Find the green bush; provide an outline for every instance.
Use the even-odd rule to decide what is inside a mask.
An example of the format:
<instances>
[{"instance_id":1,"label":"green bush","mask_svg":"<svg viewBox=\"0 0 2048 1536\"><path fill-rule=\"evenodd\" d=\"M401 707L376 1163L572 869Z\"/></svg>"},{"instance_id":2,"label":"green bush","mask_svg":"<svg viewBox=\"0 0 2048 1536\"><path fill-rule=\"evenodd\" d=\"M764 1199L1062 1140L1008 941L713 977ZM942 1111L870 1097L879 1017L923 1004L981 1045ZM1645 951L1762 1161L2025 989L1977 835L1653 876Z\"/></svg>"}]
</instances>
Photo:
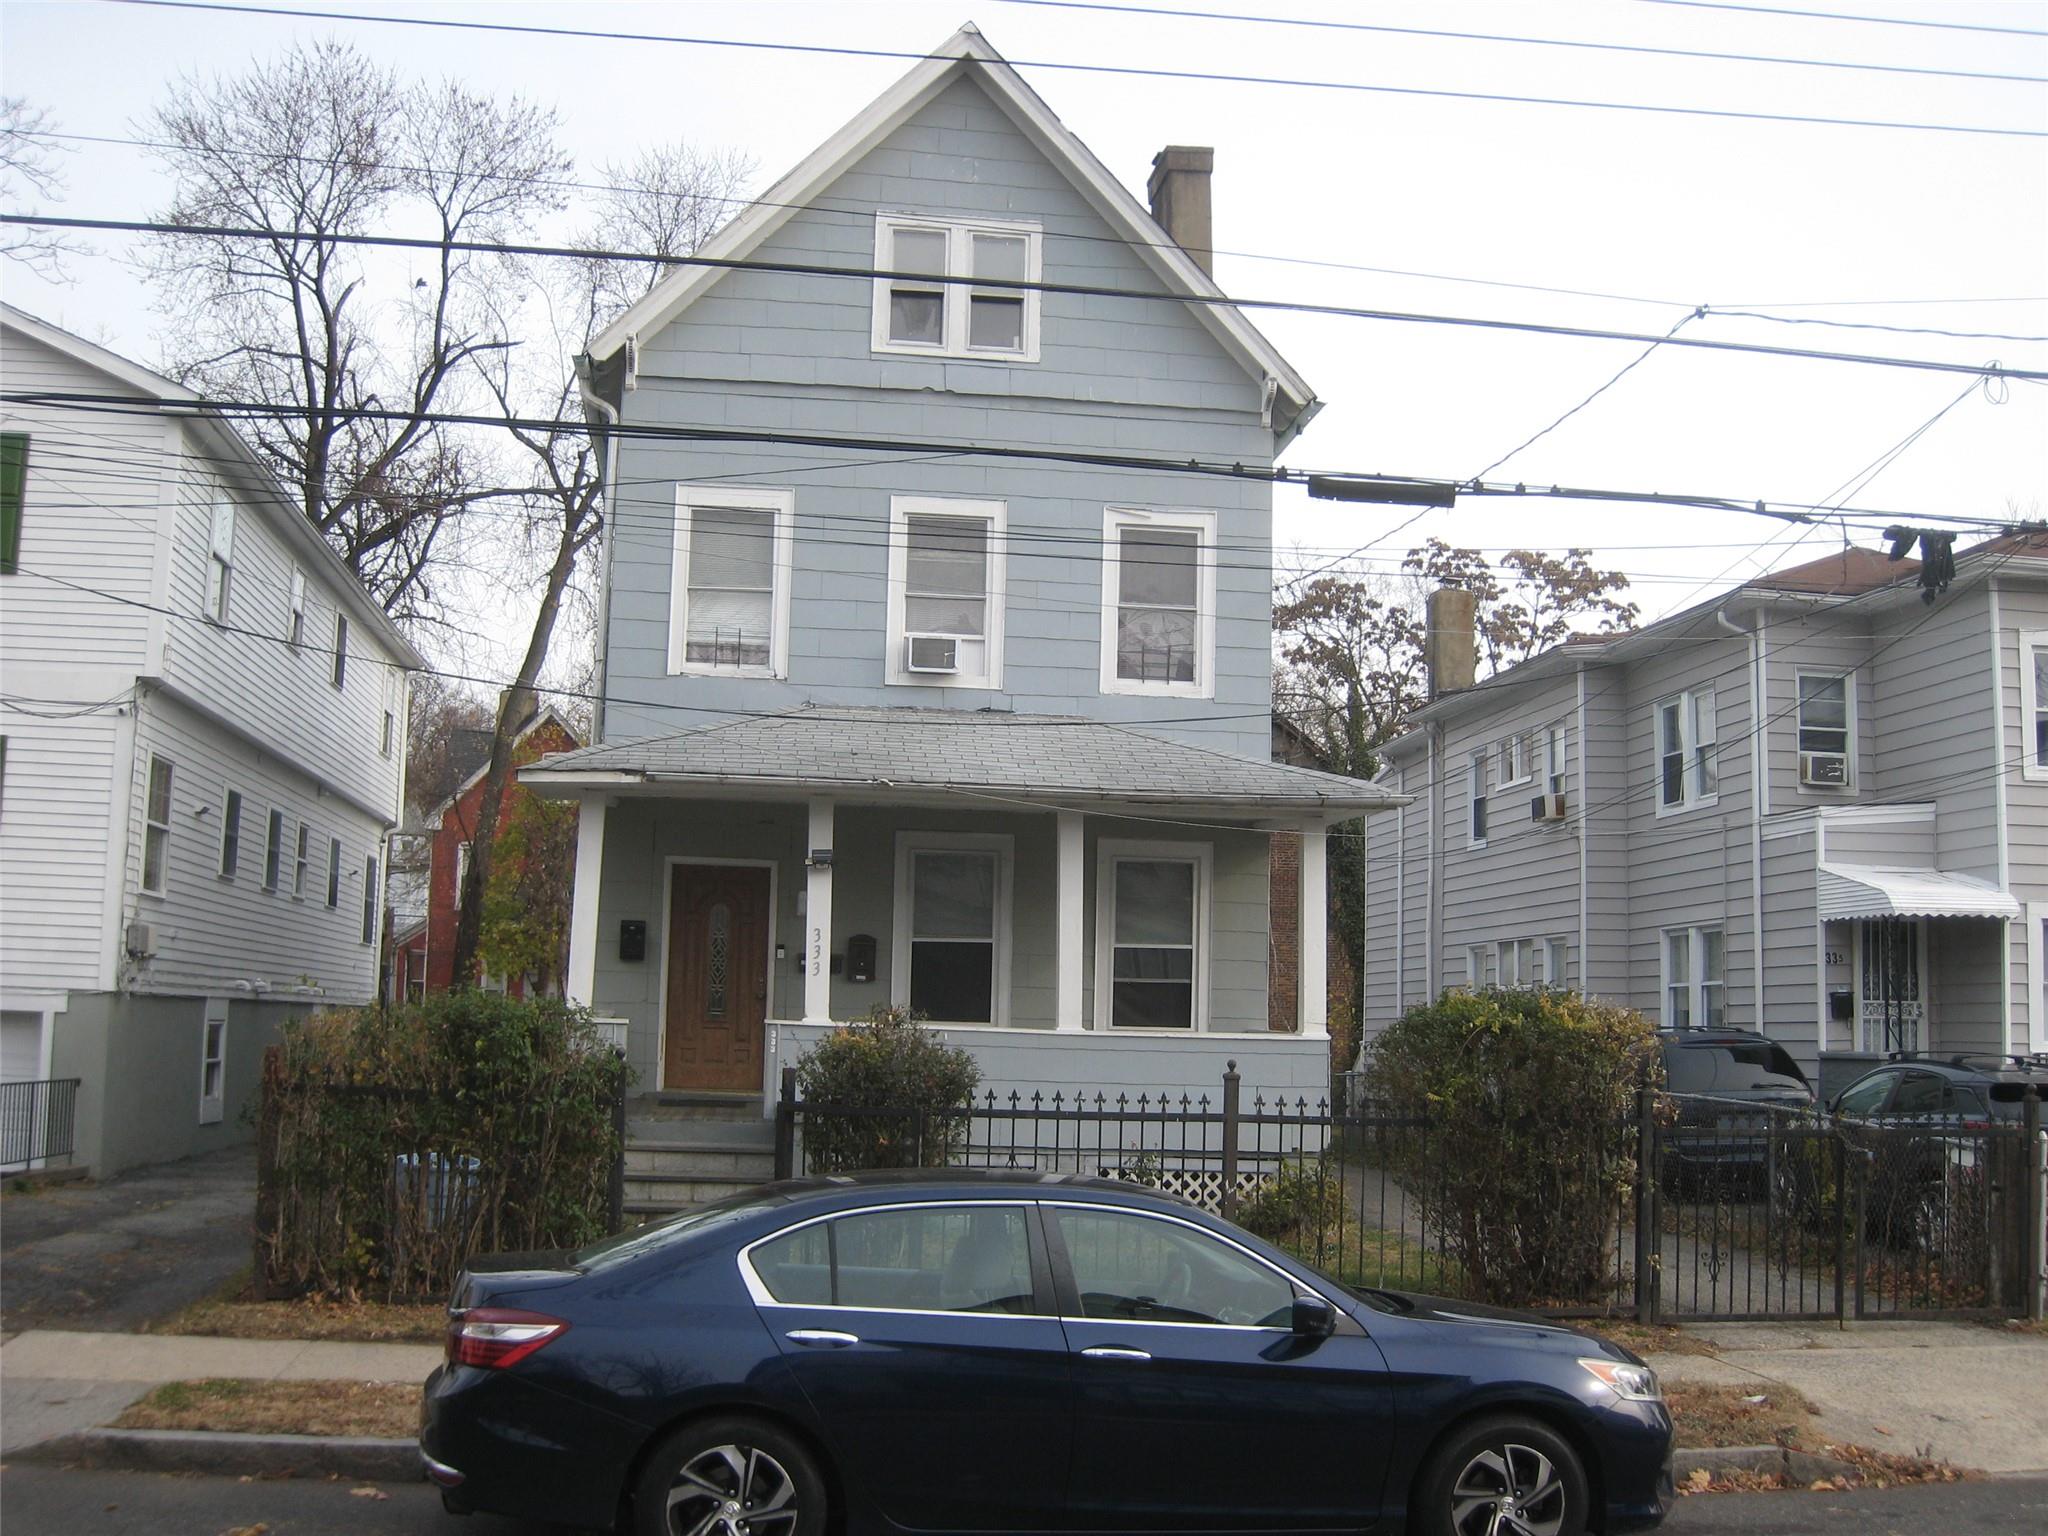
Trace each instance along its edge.
<instances>
[{"instance_id":1,"label":"green bush","mask_svg":"<svg viewBox=\"0 0 2048 1536\"><path fill-rule=\"evenodd\" d=\"M969 1110L981 1075L969 1052L947 1045L922 1025L922 1014L878 1004L864 1021L839 1026L798 1059L797 1080L804 1105L804 1165L815 1174L859 1169L945 1166L966 1140Z\"/></svg>"},{"instance_id":2,"label":"green bush","mask_svg":"<svg viewBox=\"0 0 2048 1536\"><path fill-rule=\"evenodd\" d=\"M1489 990L1447 992L1434 1003L1415 1008L1379 1037L1367 1075L1368 1092L1392 1116L1424 1122L1388 1138L1389 1168L1420 1204L1422 1217L1475 1298L1508 1305L1602 1301L1612 1285L1615 1212L1635 1177L1635 1090L1661 1075L1653 1027L1636 1013L1557 989Z\"/></svg>"},{"instance_id":3,"label":"green bush","mask_svg":"<svg viewBox=\"0 0 2048 1536\"><path fill-rule=\"evenodd\" d=\"M1235 1217L1237 1224L1268 1241L1289 1245L1304 1234L1316 1235L1339 1224L1344 1214L1342 1170L1323 1158L1284 1165L1239 1204Z\"/></svg>"},{"instance_id":4,"label":"green bush","mask_svg":"<svg viewBox=\"0 0 2048 1536\"><path fill-rule=\"evenodd\" d=\"M258 1223L264 1262L259 1281L270 1294L324 1293L405 1298L443 1295L472 1253L574 1247L605 1233L610 1173L618 1150L611 1109L626 1070L597 1034L586 1011L551 999L520 1000L463 989L400 1007L326 1011L285 1025L282 1044L267 1056L259 1128L262 1162Z\"/></svg>"}]
</instances>

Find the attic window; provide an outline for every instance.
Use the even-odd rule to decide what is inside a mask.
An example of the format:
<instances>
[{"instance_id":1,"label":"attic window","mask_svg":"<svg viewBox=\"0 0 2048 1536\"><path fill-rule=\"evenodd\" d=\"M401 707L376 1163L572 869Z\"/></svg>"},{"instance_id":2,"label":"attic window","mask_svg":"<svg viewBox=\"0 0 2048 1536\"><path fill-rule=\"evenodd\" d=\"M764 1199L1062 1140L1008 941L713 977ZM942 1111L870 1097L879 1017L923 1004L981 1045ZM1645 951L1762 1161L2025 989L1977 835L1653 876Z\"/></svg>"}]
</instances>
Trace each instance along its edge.
<instances>
[{"instance_id":1,"label":"attic window","mask_svg":"<svg viewBox=\"0 0 2048 1536\"><path fill-rule=\"evenodd\" d=\"M875 267L896 275L875 280L872 343L875 351L963 359L1037 361L1039 306L1036 292L999 285L1040 280L1041 234L1037 225L994 221L954 221L885 214L877 218Z\"/></svg>"}]
</instances>

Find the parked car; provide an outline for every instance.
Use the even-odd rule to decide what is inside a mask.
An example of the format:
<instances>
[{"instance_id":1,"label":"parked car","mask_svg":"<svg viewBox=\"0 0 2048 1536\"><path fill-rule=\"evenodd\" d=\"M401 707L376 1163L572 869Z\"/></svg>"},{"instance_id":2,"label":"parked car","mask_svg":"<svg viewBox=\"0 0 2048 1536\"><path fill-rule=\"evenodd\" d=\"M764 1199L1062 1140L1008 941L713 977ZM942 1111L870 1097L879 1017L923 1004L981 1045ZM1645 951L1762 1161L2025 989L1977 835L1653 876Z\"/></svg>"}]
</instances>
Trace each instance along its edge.
<instances>
[{"instance_id":1,"label":"parked car","mask_svg":"<svg viewBox=\"0 0 2048 1536\"><path fill-rule=\"evenodd\" d=\"M2018 1122L2022 1118L2025 1090L2031 1083L2048 1099L2048 1055L2014 1056L1963 1053L1942 1058L1899 1052L1852 1082L1837 1095L1832 1106L1834 1114L1887 1123L1932 1123L1946 1120L1962 1123Z\"/></svg>"},{"instance_id":2,"label":"parked car","mask_svg":"<svg viewBox=\"0 0 2048 1536\"><path fill-rule=\"evenodd\" d=\"M1380 1522L1444 1536L1642 1530L1660 1523L1671 1501L1670 1420L1655 1374L1625 1348L1501 1309L1346 1287L1190 1204L1116 1180L993 1171L909 1172L778 1182L557 1258L472 1266L450 1304L447 1359L426 1384L419 1447L447 1506L663 1536L815 1536L822 1531L1125 1531L1356 1529Z\"/></svg>"},{"instance_id":3,"label":"parked car","mask_svg":"<svg viewBox=\"0 0 2048 1536\"><path fill-rule=\"evenodd\" d=\"M1800 1068L1782 1046L1759 1032L1729 1028L1668 1028L1657 1031L1667 1090L1676 1103L1676 1121L1663 1139L1662 1168L1666 1183L1673 1187L1699 1182L1752 1183L1767 1176L1794 1114L1812 1108L1816 1096Z\"/></svg>"}]
</instances>

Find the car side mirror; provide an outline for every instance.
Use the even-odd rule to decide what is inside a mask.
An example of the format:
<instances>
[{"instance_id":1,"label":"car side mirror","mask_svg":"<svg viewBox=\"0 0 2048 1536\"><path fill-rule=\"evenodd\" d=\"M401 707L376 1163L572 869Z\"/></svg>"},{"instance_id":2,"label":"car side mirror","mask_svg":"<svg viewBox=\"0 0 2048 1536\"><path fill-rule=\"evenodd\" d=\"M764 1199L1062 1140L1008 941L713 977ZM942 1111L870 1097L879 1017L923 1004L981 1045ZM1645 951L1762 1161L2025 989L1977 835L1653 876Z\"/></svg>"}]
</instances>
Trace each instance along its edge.
<instances>
[{"instance_id":1,"label":"car side mirror","mask_svg":"<svg viewBox=\"0 0 2048 1536\"><path fill-rule=\"evenodd\" d=\"M1319 1295L1296 1295L1291 1312L1291 1331L1297 1336L1316 1339L1326 1338L1332 1335L1336 1326L1336 1314L1330 1303Z\"/></svg>"}]
</instances>

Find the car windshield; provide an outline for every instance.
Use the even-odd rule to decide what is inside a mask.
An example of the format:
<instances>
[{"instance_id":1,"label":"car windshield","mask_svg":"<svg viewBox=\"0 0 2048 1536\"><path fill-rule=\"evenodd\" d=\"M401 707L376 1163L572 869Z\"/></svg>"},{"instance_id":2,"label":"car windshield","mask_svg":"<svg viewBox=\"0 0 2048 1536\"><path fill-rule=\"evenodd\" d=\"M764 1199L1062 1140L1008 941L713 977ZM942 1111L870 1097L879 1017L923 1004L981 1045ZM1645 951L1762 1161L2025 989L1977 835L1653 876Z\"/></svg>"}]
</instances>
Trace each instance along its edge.
<instances>
[{"instance_id":1,"label":"car windshield","mask_svg":"<svg viewBox=\"0 0 2048 1536\"><path fill-rule=\"evenodd\" d=\"M599 1269L627 1261L684 1234L712 1229L785 1204L781 1196L764 1197L750 1193L727 1197L606 1238L575 1251L571 1262L580 1269Z\"/></svg>"}]
</instances>

